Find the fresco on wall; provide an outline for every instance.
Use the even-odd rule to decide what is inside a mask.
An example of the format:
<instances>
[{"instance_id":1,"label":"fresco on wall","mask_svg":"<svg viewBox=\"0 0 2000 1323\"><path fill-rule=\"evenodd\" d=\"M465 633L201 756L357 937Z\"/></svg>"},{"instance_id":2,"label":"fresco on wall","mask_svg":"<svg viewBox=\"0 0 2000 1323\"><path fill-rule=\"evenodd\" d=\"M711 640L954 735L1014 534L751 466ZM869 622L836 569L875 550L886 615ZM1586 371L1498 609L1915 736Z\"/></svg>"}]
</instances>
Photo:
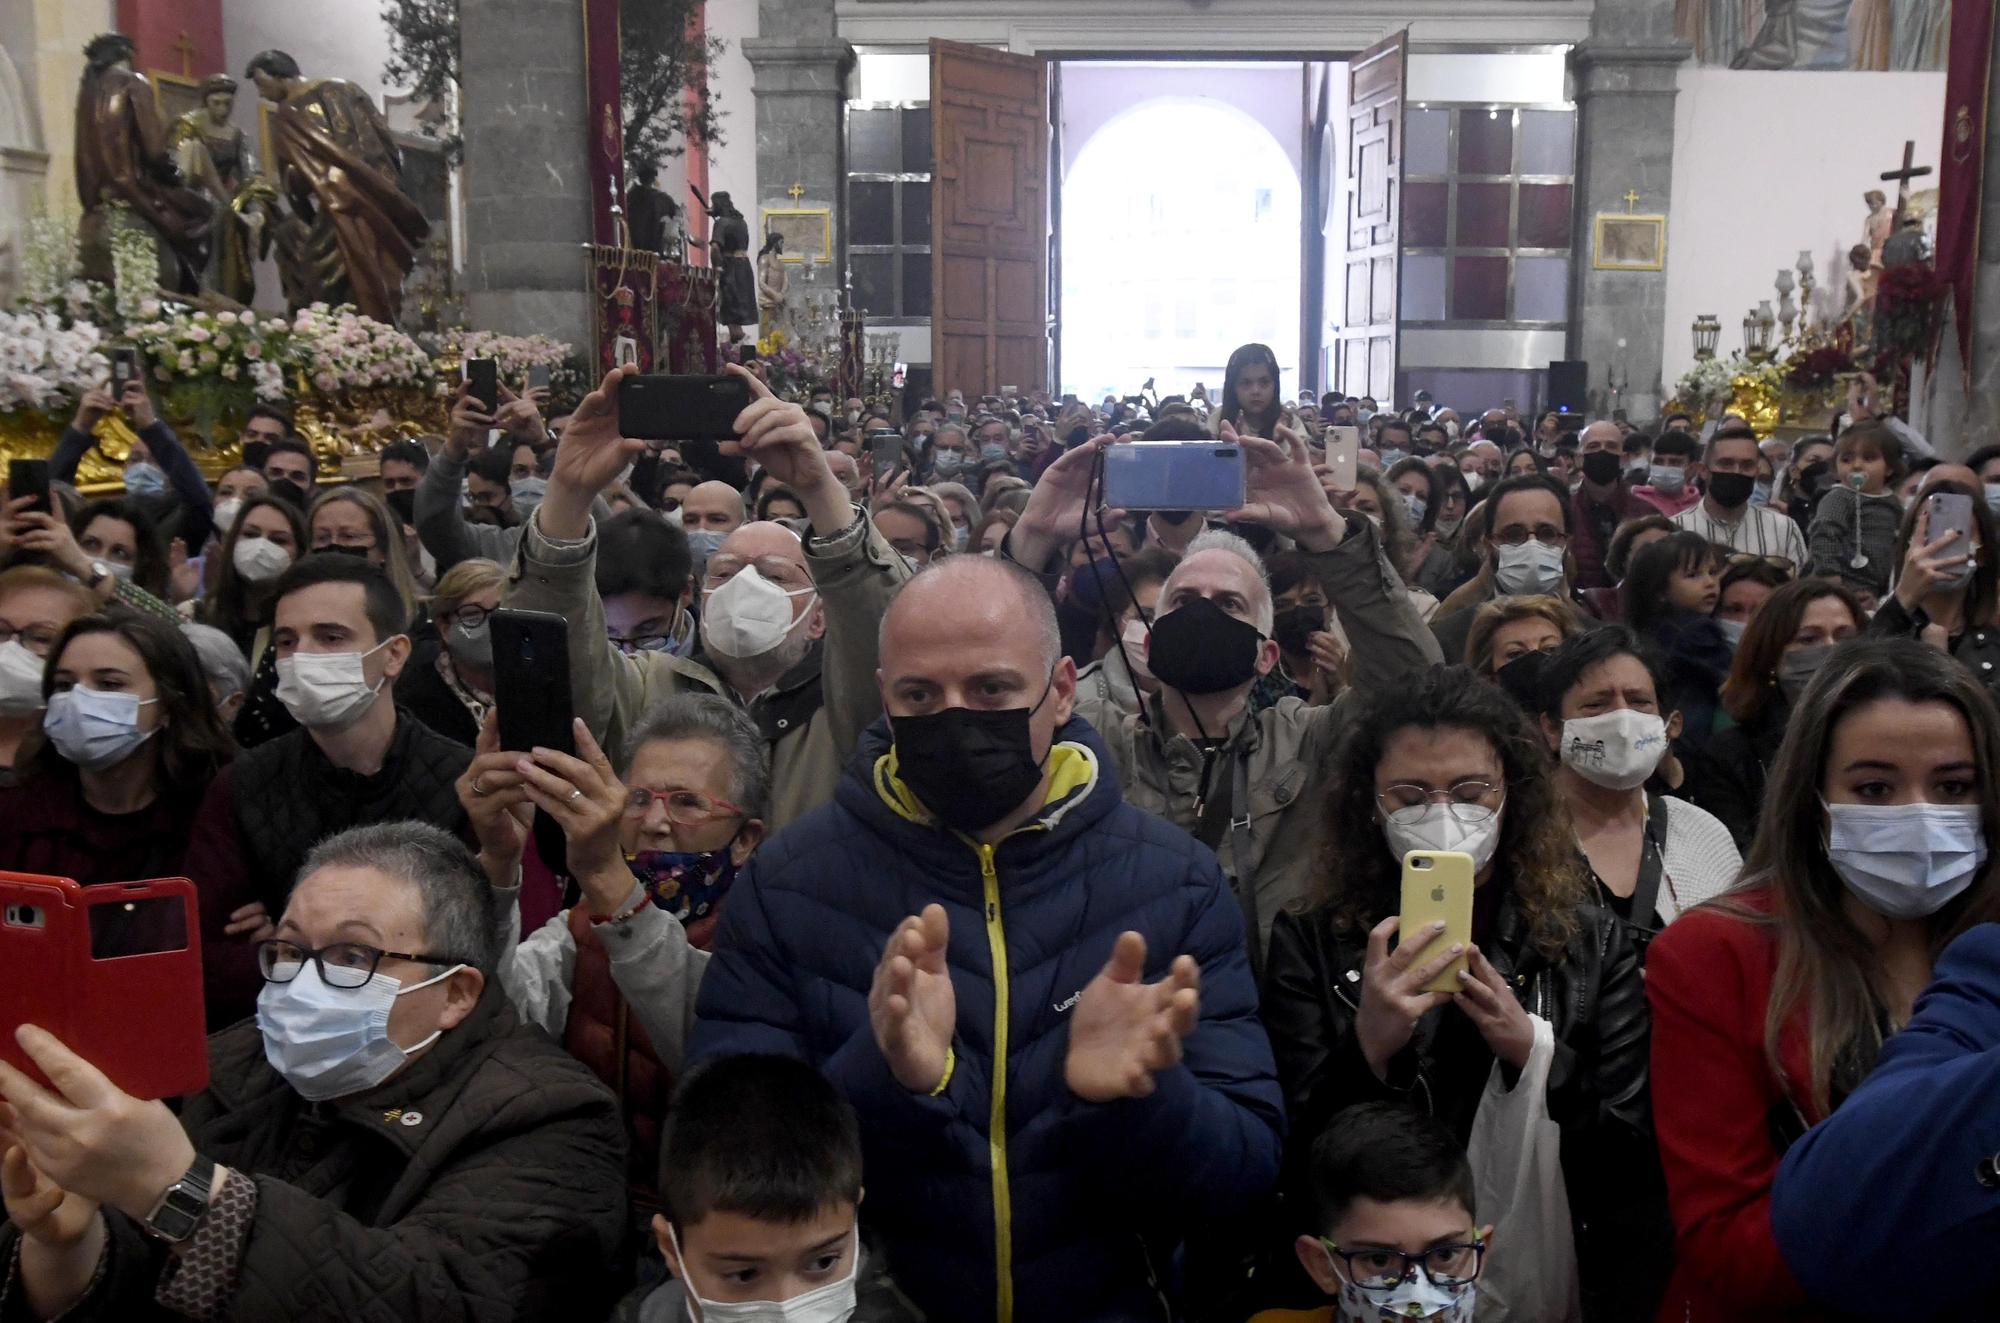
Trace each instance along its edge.
<instances>
[{"instance_id":1,"label":"fresco on wall","mask_svg":"<svg viewBox=\"0 0 2000 1323\"><path fill-rule=\"evenodd\" d=\"M1681 38L1693 42L1698 63L1747 70L1821 70L1930 71L1943 69L1950 22L1950 0L1676 0L1676 31Z\"/></svg>"}]
</instances>

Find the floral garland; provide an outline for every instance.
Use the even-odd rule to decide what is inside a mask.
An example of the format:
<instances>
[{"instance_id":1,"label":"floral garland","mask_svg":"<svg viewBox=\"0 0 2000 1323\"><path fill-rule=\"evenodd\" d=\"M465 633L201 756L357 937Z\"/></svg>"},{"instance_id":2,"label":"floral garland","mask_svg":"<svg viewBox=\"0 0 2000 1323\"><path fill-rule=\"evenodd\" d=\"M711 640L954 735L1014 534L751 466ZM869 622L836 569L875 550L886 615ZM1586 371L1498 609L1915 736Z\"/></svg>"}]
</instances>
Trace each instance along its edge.
<instances>
[{"instance_id":1,"label":"floral garland","mask_svg":"<svg viewBox=\"0 0 2000 1323\"><path fill-rule=\"evenodd\" d=\"M337 307L316 303L298 311L291 324L286 362L304 375L317 390L329 394L373 388L422 387L432 376L431 358L416 341L394 327L363 316L348 305Z\"/></svg>"}]
</instances>

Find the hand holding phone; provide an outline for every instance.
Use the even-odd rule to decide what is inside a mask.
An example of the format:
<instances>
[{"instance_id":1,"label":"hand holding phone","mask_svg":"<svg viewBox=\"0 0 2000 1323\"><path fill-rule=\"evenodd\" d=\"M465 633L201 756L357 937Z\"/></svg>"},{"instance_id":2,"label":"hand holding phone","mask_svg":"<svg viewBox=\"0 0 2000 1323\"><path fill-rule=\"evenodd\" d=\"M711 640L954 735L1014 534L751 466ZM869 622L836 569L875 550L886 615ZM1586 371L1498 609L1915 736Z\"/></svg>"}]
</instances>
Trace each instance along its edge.
<instances>
[{"instance_id":1,"label":"hand holding phone","mask_svg":"<svg viewBox=\"0 0 2000 1323\"><path fill-rule=\"evenodd\" d=\"M1924 538L1920 541L1913 539L1904 576L1913 591L1935 588L1949 591L1964 586L1974 572L1971 554L1976 546L1972 497L1960 493L1938 492L1926 497ZM1925 556L1926 547L1935 549Z\"/></svg>"},{"instance_id":2,"label":"hand holding phone","mask_svg":"<svg viewBox=\"0 0 2000 1323\"><path fill-rule=\"evenodd\" d=\"M1104 448L1103 492L1107 506L1129 510L1196 510L1221 511L1240 509L1245 502L1246 476L1245 459L1241 445L1222 441L1162 441L1121 443Z\"/></svg>"},{"instance_id":3,"label":"hand holding phone","mask_svg":"<svg viewBox=\"0 0 2000 1323\"><path fill-rule=\"evenodd\" d=\"M48 514L53 512L50 494L50 466L46 459L12 459L9 465L9 501L32 497L33 503L26 507L26 512Z\"/></svg>"},{"instance_id":4,"label":"hand holding phone","mask_svg":"<svg viewBox=\"0 0 2000 1323\"><path fill-rule=\"evenodd\" d=\"M569 620L549 613L499 609L489 616L492 639L495 707L501 749L526 755L538 747L572 755L576 754L568 652ZM559 823L537 810L533 828L538 854L553 871L566 876L566 837Z\"/></svg>"},{"instance_id":5,"label":"hand holding phone","mask_svg":"<svg viewBox=\"0 0 2000 1323\"><path fill-rule=\"evenodd\" d=\"M1354 492L1358 482L1359 452L1361 447L1359 428L1352 426L1334 425L1326 428L1324 435L1328 482L1333 489L1344 492Z\"/></svg>"},{"instance_id":6,"label":"hand holding phone","mask_svg":"<svg viewBox=\"0 0 2000 1323\"><path fill-rule=\"evenodd\" d=\"M498 368L497 360L490 358L473 358L465 361L465 378L468 390L468 396L479 404L483 412L490 416L498 412L499 403Z\"/></svg>"},{"instance_id":7,"label":"hand holding phone","mask_svg":"<svg viewBox=\"0 0 2000 1323\"><path fill-rule=\"evenodd\" d=\"M618 400L619 434L624 437L654 440L696 440L718 442L737 440L735 421L750 405L752 396L748 383L740 377L727 373L712 375L631 375L619 383Z\"/></svg>"},{"instance_id":8,"label":"hand holding phone","mask_svg":"<svg viewBox=\"0 0 2000 1323\"><path fill-rule=\"evenodd\" d=\"M1420 971L1427 970L1454 945L1469 949L1471 942L1474 872L1472 856L1462 852L1434 851L1410 851L1403 863L1399 942L1416 941L1427 927L1441 923L1444 929L1437 939L1418 947L1414 964ZM1420 991L1454 993L1462 987L1458 972L1466 968L1466 956L1462 954L1446 961L1418 986Z\"/></svg>"}]
</instances>

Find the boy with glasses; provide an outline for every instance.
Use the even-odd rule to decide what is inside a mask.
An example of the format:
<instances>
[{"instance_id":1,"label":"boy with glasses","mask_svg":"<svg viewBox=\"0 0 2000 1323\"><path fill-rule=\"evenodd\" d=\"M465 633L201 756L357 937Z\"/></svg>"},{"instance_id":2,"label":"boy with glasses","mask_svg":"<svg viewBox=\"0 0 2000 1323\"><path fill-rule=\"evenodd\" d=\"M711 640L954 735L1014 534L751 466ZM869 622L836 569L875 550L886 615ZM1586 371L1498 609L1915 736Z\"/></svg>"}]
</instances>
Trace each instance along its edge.
<instances>
[{"instance_id":1,"label":"boy with glasses","mask_svg":"<svg viewBox=\"0 0 2000 1323\"><path fill-rule=\"evenodd\" d=\"M1493 1226L1478 1227L1474 1214L1474 1179L1464 1150L1438 1121L1402 1104L1368 1103L1342 1111L1312 1145L1310 1177L1314 1204L1312 1229L1295 1240L1294 1251L1311 1280L1334 1303L1311 1310L1267 1310L1255 1316L1251 1323L1386 1323L1421 1319L1433 1323L1472 1323L1485 1256L1493 1238Z\"/></svg>"}]
</instances>

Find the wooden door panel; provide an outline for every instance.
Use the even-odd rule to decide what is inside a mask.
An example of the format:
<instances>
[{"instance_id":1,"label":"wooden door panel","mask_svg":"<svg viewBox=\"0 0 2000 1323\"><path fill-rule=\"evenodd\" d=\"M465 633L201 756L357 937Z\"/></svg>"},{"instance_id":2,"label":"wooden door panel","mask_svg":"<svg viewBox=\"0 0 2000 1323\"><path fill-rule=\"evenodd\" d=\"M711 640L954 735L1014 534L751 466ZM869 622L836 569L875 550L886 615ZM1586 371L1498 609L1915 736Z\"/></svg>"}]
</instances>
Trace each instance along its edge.
<instances>
[{"instance_id":1,"label":"wooden door panel","mask_svg":"<svg viewBox=\"0 0 2000 1323\"><path fill-rule=\"evenodd\" d=\"M1406 36L1400 32L1357 56L1349 67L1347 150L1343 157L1348 199L1344 228L1346 276L1345 319L1340 331L1339 389L1348 394L1370 394L1386 406L1393 397L1397 341Z\"/></svg>"},{"instance_id":2,"label":"wooden door panel","mask_svg":"<svg viewBox=\"0 0 2000 1323\"><path fill-rule=\"evenodd\" d=\"M1048 260L1050 176L1047 67L1041 59L933 39L930 46L933 142L933 357L937 389L960 388L970 395L996 391L1002 383L1036 391L1049 381Z\"/></svg>"}]
</instances>

